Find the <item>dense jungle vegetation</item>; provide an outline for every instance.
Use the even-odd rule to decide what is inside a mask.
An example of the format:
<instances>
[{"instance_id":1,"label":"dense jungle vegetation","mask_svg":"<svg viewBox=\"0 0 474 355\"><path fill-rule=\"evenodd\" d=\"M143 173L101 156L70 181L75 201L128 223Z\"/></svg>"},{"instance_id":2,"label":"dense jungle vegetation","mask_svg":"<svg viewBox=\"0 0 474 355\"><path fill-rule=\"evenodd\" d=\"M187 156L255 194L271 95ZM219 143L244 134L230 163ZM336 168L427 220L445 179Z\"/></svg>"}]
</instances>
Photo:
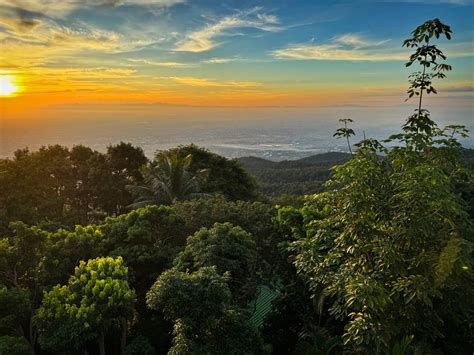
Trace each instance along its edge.
<instances>
[{"instance_id":1,"label":"dense jungle vegetation","mask_svg":"<svg viewBox=\"0 0 474 355\"><path fill-rule=\"evenodd\" d=\"M353 154L332 153L291 162L274 163L254 158L230 160L193 145L158 152L153 160L148 160L141 149L125 143L110 146L104 154L83 146L49 146L36 151L18 150L13 158L0 160L0 354L303 354L472 354L474 347L474 276L473 272L474 206L473 153L462 149L457 139L468 135L463 126L438 127L422 104L424 95L437 93L432 83L451 69L435 41L451 38L451 29L435 18L419 26L403 44L414 51L406 66L418 65L422 68L410 77L409 97L418 98L416 111L403 124L401 132L381 141L368 138L356 144ZM351 150L351 120L345 118L335 136L346 139ZM305 198L283 194L309 194Z\"/></svg>"}]
</instances>

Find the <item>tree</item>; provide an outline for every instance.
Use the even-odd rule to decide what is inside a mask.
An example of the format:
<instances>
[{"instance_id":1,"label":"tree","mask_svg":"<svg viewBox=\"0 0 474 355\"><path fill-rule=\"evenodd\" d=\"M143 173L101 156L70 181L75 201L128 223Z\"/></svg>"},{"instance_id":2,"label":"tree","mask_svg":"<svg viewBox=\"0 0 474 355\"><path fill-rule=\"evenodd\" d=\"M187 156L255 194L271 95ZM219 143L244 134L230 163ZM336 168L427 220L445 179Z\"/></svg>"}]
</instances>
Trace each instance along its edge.
<instances>
[{"instance_id":1,"label":"tree","mask_svg":"<svg viewBox=\"0 0 474 355\"><path fill-rule=\"evenodd\" d=\"M245 354L261 352L261 341L256 331L248 321L242 311L232 305L232 297L227 282L227 276L219 275L215 267L204 267L192 273L180 272L174 268L165 272L160 276L147 294L147 303L150 308L163 310L165 317L174 323L173 338L173 347L169 350L169 354L181 354L185 353L202 354Z\"/></svg>"},{"instance_id":2,"label":"tree","mask_svg":"<svg viewBox=\"0 0 474 355\"><path fill-rule=\"evenodd\" d=\"M76 351L82 349L88 340L94 339L98 341L100 354L105 355L105 346L104 341L105 335L118 325L121 329L121 351L125 352L127 325L127 318L131 316L135 299L134 291L128 285L128 269L124 266L122 257L113 258L107 257L83 261L76 267L74 275L70 277L68 284L63 286L57 285L50 291L44 294L43 301L37 315L37 321L40 331L39 343L46 348L56 351L64 351L71 347Z\"/></svg>"},{"instance_id":3,"label":"tree","mask_svg":"<svg viewBox=\"0 0 474 355\"><path fill-rule=\"evenodd\" d=\"M422 102L424 91L428 94L432 93L436 94L437 92L432 85L433 78L446 78L444 71L449 71L453 68L447 64L437 62L438 58L446 59L446 55L434 45L430 44L430 41L435 35L436 39L443 35L450 41L452 32L450 27L444 24L438 19L433 20L429 20L416 28L412 33L412 37L404 41L403 46L411 48L415 48L415 51L410 57L406 64L407 68L417 61L422 67L422 72L418 71L410 75L410 86L407 92L409 96L407 100L415 95L419 96L418 105L415 117L410 117L407 123L411 123L416 116L419 125L423 114L422 109ZM428 72L431 66L432 72Z\"/></svg>"},{"instance_id":4,"label":"tree","mask_svg":"<svg viewBox=\"0 0 474 355\"><path fill-rule=\"evenodd\" d=\"M34 353L36 343L37 333L33 323L33 318L35 306L39 301L41 290L40 285L38 281L39 275L38 265L44 253L47 232L35 227L28 227L24 223L19 222L9 225L13 235L0 237L0 286L3 286L2 291L2 299L5 303L12 302L11 307L6 305L4 317L8 317L10 325L8 329L1 331L0 335L10 335L13 327L15 336L24 337L28 343L32 354ZM18 307L21 303L21 309L12 308L15 303Z\"/></svg>"},{"instance_id":5,"label":"tree","mask_svg":"<svg viewBox=\"0 0 474 355\"><path fill-rule=\"evenodd\" d=\"M108 206L107 208L103 208L109 216L116 216L128 212L128 207L134 198L125 187L130 184L142 184L143 180L142 169L148 161L141 147L135 147L129 143L121 142L114 146L108 146L106 154L104 156L106 161L105 165L107 168L107 180L102 183L94 184L94 186L101 187L107 187L99 191L102 192L97 194L101 203L99 206Z\"/></svg>"},{"instance_id":6,"label":"tree","mask_svg":"<svg viewBox=\"0 0 474 355\"><path fill-rule=\"evenodd\" d=\"M276 214L276 209L272 206L263 202L241 201L232 201L227 199L221 195L211 197L213 198L188 201L177 201L172 206L174 212L185 221L188 235L192 234L199 230L203 227L210 228L216 223L223 223L228 222L234 225L239 226L253 235L256 239L257 243L274 233L274 225L271 220Z\"/></svg>"},{"instance_id":7,"label":"tree","mask_svg":"<svg viewBox=\"0 0 474 355\"><path fill-rule=\"evenodd\" d=\"M169 346L170 340L168 336L170 325L159 312L152 312L146 307L145 296L150 287L159 275L166 269L172 266L172 262L178 252L182 250L186 242L187 231L185 227L185 221L168 206L148 206L114 218L109 218L99 227L104 237L101 244L100 249L104 255L117 256L122 256L129 269L129 277L137 295L137 301L135 305L136 312L131 330L132 334L139 334L147 337L150 342L158 349Z\"/></svg>"},{"instance_id":8,"label":"tree","mask_svg":"<svg viewBox=\"0 0 474 355\"><path fill-rule=\"evenodd\" d=\"M81 145L69 149L58 145L43 147L33 153L25 149L16 151L14 159L0 159L0 233L8 232L8 223L19 220L29 224L41 224L51 229L103 221L105 215L117 215L123 213L132 201L130 194L125 189L125 185L141 183L142 179L139 167L147 161L142 150L124 143L108 147L107 153L103 154Z\"/></svg>"},{"instance_id":9,"label":"tree","mask_svg":"<svg viewBox=\"0 0 474 355\"><path fill-rule=\"evenodd\" d=\"M85 227L77 226L73 232L62 229L55 232L49 232L35 226L31 227L19 222L10 224L12 235L0 238L0 285L4 285L0 299L0 303L14 302L17 306L13 305L2 307L7 313L3 315L9 319L8 329L0 329L0 335L23 337L30 343L31 354L35 351L37 336L37 329L33 320L36 312L41 303L43 291L60 282L66 282L78 262L84 257L96 257L99 252L100 241L103 235L96 227L90 226ZM17 304L21 299L22 305ZM3 314L0 310L0 319Z\"/></svg>"},{"instance_id":10,"label":"tree","mask_svg":"<svg viewBox=\"0 0 474 355\"><path fill-rule=\"evenodd\" d=\"M0 286L0 354L16 354L21 355L30 354L34 354L34 345L28 341L28 335L24 333L28 329L31 315L31 296L27 289L15 288L8 288L4 286Z\"/></svg>"},{"instance_id":11,"label":"tree","mask_svg":"<svg viewBox=\"0 0 474 355\"><path fill-rule=\"evenodd\" d=\"M56 146L43 147L35 153L31 153L27 150L17 152L14 159L4 161L0 166L0 209L3 215L1 219L8 225L9 222L20 220L32 225L41 221L61 221L65 215L64 207L65 197L64 191L70 189L72 185L71 171L67 169L68 149L55 144Z\"/></svg>"},{"instance_id":12,"label":"tree","mask_svg":"<svg viewBox=\"0 0 474 355\"><path fill-rule=\"evenodd\" d=\"M344 127L343 128L339 128L333 136L337 137L338 138L342 138L342 137L346 138L347 143L350 154L352 154L352 150L350 144L349 138L350 136L354 136L355 134L354 130L350 128L348 128L347 124L353 122L353 120L351 119L341 119L338 121L344 123Z\"/></svg>"},{"instance_id":13,"label":"tree","mask_svg":"<svg viewBox=\"0 0 474 355\"><path fill-rule=\"evenodd\" d=\"M243 229L252 235L256 245L256 250L259 256L258 271L259 276L271 277L274 272L273 266L281 257L277 245L280 240L280 236L272 219L276 216L276 210L273 206L261 202L243 201L231 201L226 199L222 196L215 196L213 198L189 201L177 202L173 204L172 208L185 222L187 236L198 232L202 227L211 228L216 223L224 223L228 222Z\"/></svg>"},{"instance_id":14,"label":"tree","mask_svg":"<svg viewBox=\"0 0 474 355\"><path fill-rule=\"evenodd\" d=\"M25 355L30 354L30 349L29 344L26 339L21 337L5 336L0 336L0 354L17 355Z\"/></svg>"},{"instance_id":15,"label":"tree","mask_svg":"<svg viewBox=\"0 0 474 355\"><path fill-rule=\"evenodd\" d=\"M150 206L135 210L127 214L114 218L109 218L99 227L104 237L100 247L105 255L116 256L122 256L130 268L129 272L139 296L139 300L144 299L145 293L163 270L171 266L173 260L179 251L184 247L186 240L186 233L183 220L169 206Z\"/></svg>"},{"instance_id":16,"label":"tree","mask_svg":"<svg viewBox=\"0 0 474 355\"><path fill-rule=\"evenodd\" d=\"M192 173L189 168L192 161L192 154L181 158L176 152L169 152L169 153L157 155L156 159L144 169L144 179L145 185L128 185L126 189L136 197L135 202L129 206L133 208L138 208L150 205L159 205L163 204L168 205L176 201L203 197L206 195L199 193L201 184L204 180L207 173L204 169Z\"/></svg>"},{"instance_id":17,"label":"tree","mask_svg":"<svg viewBox=\"0 0 474 355\"><path fill-rule=\"evenodd\" d=\"M148 161L141 147L135 147L129 143L120 142L119 144L108 146L106 154L109 165L115 175L119 175L125 178L130 183L138 183L142 181L143 177L140 171L141 169Z\"/></svg>"},{"instance_id":18,"label":"tree","mask_svg":"<svg viewBox=\"0 0 474 355\"><path fill-rule=\"evenodd\" d=\"M187 239L186 247L176 258L174 262L176 268L181 271L196 271L203 267L208 267L215 266L218 273L222 275L225 273L229 273L229 286L235 298L240 300L247 301L255 295L256 287L256 277L257 255L255 249L256 245L252 235L248 233L238 226L236 227L229 223L220 224L216 222L211 229L203 228Z\"/></svg>"},{"instance_id":19,"label":"tree","mask_svg":"<svg viewBox=\"0 0 474 355\"><path fill-rule=\"evenodd\" d=\"M101 215L116 216L125 213L128 209L128 205L133 202L133 196L124 188L129 184L139 184L143 182L143 177L141 173L141 168L146 164L147 160L142 149L122 142L120 144L107 147L107 154L95 154L88 162L88 184L93 190L89 220L95 222L98 216L100 221L102 221Z\"/></svg>"},{"instance_id":20,"label":"tree","mask_svg":"<svg viewBox=\"0 0 474 355\"><path fill-rule=\"evenodd\" d=\"M292 231L297 240L290 245L296 268L308 285L313 298L326 305L329 314L345 323L343 341L348 350L369 353L390 352L413 335L417 347L423 343L441 347L448 353L452 353L453 347L440 340L446 332L443 324L446 319L445 309L456 310L458 329L469 326L468 309L472 309L473 290L464 286L473 282L472 267L472 222L468 216L466 205L455 190L455 182L467 173L458 158L457 134L466 134L462 126L450 126L440 130L422 107L422 93L437 93L431 85L431 78L445 76L439 72L449 68L437 63L438 57L446 58L429 40L444 35L450 39L450 28L437 20L430 20L417 28L405 45L417 47L409 62L419 61L423 68L411 83L409 93L420 97L418 108L405 124L402 133L390 137L389 142L401 142L390 150L374 139L366 139L359 143L354 159L334 168L334 175L329 185L333 190L309 198L307 207L300 211L301 217L292 219ZM472 345L468 343L469 337L464 333L464 342L459 353L467 352ZM435 74L427 75L427 69L434 66ZM454 301L447 296L458 295Z\"/></svg>"},{"instance_id":21,"label":"tree","mask_svg":"<svg viewBox=\"0 0 474 355\"><path fill-rule=\"evenodd\" d=\"M60 229L54 232L48 232L42 256L36 268L38 272L38 281L43 288L49 288L54 285L66 283L80 261L83 260L93 259L102 255L101 247L104 242L105 236L101 229L95 226L90 225L86 226L76 226L72 231L64 229Z\"/></svg>"},{"instance_id":22,"label":"tree","mask_svg":"<svg viewBox=\"0 0 474 355\"><path fill-rule=\"evenodd\" d=\"M233 200L252 200L258 197L256 190L256 183L253 177L247 173L238 160L235 159L231 160L216 154L212 153L201 147L191 144L192 145L182 146L165 151L158 152L156 157L169 154L176 154L182 158L186 157L190 154L193 158L189 167L189 171L195 174L203 170L207 170L207 178L200 186L201 192L222 194L227 198Z\"/></svg>"}]
</instances>

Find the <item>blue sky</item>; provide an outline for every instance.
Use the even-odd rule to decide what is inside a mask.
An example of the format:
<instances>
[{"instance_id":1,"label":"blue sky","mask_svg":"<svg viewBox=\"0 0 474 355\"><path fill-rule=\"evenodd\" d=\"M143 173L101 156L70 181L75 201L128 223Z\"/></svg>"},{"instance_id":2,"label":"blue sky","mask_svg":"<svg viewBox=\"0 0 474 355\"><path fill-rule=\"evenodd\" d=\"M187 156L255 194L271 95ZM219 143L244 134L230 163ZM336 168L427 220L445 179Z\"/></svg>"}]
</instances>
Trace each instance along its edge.
<instances>
[{"instance_id":1,"label":"blue sky","mask_svg":"<svg viewBox=\"0 0 474 355\"><path fill-rule=\"evenodd\" d=\"M222 107L315 107L360 106L374 107L403 105L409 71L403 65L410 51L400 45L416 26L431 18L439 18L453 28L453 41L439 41L454 69L447 80L439 84L440 94L435 105L464 107L467 117L472 114L473 74L474 2L468 0L438 1L293 1L130 0L0 0L0 75L12 77L22 90L2 101L4 116L27 117L41 108L67 107L81 109L105 105L127 104L134 107L150 108L152 104Z\"/></svg>"}]
</instances>

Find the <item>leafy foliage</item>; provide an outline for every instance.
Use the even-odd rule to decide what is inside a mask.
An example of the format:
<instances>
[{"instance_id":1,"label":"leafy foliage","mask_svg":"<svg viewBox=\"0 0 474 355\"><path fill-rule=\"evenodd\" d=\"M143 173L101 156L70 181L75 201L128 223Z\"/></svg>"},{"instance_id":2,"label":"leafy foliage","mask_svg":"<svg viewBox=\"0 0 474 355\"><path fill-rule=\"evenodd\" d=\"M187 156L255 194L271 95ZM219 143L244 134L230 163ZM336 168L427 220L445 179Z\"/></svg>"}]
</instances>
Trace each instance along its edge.
<instances>
[{"instance_id":1,"label":"leafy foliage","mask_svg":"<svg viewBox=\"0 0 474 355\"><path fill-rule=\"evenodd\" d=\"M0 289L0 334L4 335L8 337L23 338L21 341L18 339L19 344L24 341L30 348L30 345L24 335L24 330L28 329L27 327L30 320L31 312L31 304L30 302L31 296L28 290L20 288L8 288L3 285ZM14 339L4 338L5 344L11 344ZM3 350L4 353L9 353L5 350Z\"/></svg>"},{"instance_id":2,"label":"leafy foliage","mask_svg":"<svg viewBox=\"0 0 474 355\"><path fill-rule=\"evenodd\" d=\"M232 354L238 354L257 353L261 351L261 342L255 330L240 310L231 305L232 297L227 282L227 277L219 274L215 267L204 267L192 273L182 272L175 269L171 269L163 273L152 287L147 296L147 302L150 308L163 310L166 318L174 322L173 336L174 334L173 346L168 353L173 354L194 353L203 354L215 354L219 353Z\"/></svg>"},{"instance_id":3,"label":"leafy foliage","mask_svg":"<svg viewBox=\"0 0 474 355\"><path fill-rule=\"evenodd\" d=\"M257 254L255 250L255 243L251 234L248 233L239 227L235 227L229 223L220 224L216 223L211 229L203 228L187 239L187 243L185 248L176 258L174 262L177 269L181 271L196 271L203 267L208 267L215 266L218 273L221 274L228 273L229 277L229 286L235 298L247 300L255 295L256 287L256 281L255 276L257 261Z\"/></svg>"},{"instance_id":4,"label":"leafy foliage","mask_svg":"<svg viewBox=\"0 0 474 355\"><path fill-rule=\"evenodd\" d=\"M175 201L204 197L206 195L199 193L201 185L205 180L207 173L204 169L193 172L189 171L192 161L192 154L182 157L176 152L171 152L159 153L153 162L143 169L144 179L145 185L128 185L126 189L136 197L135 202L129 206L135 208L143 207L149 205L171 204Z\"/></svg>"},{"instance_id":5,"label":"leafy foliage","mask_svg":"<svg viewBox=\"0 0 474 355\"><path fill-rule=\"evenodd\" d=\"M183 158L189 155L193 157L189 168L191 173L195 174L204 169L207 171L207 178L201 186L201 192L222 194L227 198L233 200L251 200L257 198L255 181L243 168L238 160L230 160L216 154L210 152L193 144L184 146L157 153L157 160L161 155L172 154L176 154Z\"/></svg>"},{"instance_id":6,"label":"leafy foliage","mask_svg":"<svg viewBox=\"0 0 474 355\"><path fill-rule=\"evenodd\" d=\"M62 226L71 226L75 224L85 224L101 220L103 214L113 215L123 213L127 205L132 202L131 197L125 189L125 184L140 183L142 179L139 169L147 160L142 150L129 144L121 143L115 146L108 147L107 152L102 154L84 146L76 146L70 149L58 145L43 147L38 151L30 153L27 149L16 151L14 159L5 159L0 161L0 234L8 230L8 222L20 220L28 224L37 224L42 223L53 227Z\"/></svg>"},{"instance_id":7,"label":"leafy foliage","mask_svg":"<svg viewBox=\"0 0 474 355\"><path fill-rule=\"evenodd\" d=\"M86 340L98 338L101 354L104 352L103 348L104 334L117 324L120 318L126 318L131 315L135 298L134 291L129 288L128 281L128 269L124 266L122 257L114 258L109 257L93 259L87 262L81 261L67 285L63 286L58 285L44 295L42 305L38 311L37 320L40 331L40 343L46 348L57 351L62 351L71 347L77 351L83 347Z\"/></svg>"},{"instance_id":8,"label":"leafy foliage","mask_svg":"<svg viewBox=\"0 0 474 355\"><path fill-rule=\"evenodd\" d=\"M11 223L11 228L14 233L10 236L6 236L0 237L0 281L5 285L11 287L17 287L34 288L35 281L38 276L36 266L44 253L45 243L47 236L46 232L36 227L30 228L22 222Z\"/></svg>"},{"instance_id":9,"label":"leafy foliage","mask_svg":"<svg viewBox=\"0 0 474 355\"><path fill-rule=\"evenodd\" d=\"M447 295L454 291L467 296L462 303L465 310L472 307L472 290L464 289L465 282L472 279L472 232L472 223L469 219L464 202L454 188L459 176L469 176L458 160L456 133L464 134L463 128L458 126L439 129L429 117L428 111L420 109L404 124L403 133L391 137L389 141L399 140L403 145L388 150L372 138L359 143L354 159L334 168L334 175L329 185L333 190L310 198L307 207L300 210L300 216L287 221L296 240L290 247L295 256L295 265L309 286L314 298L329 301L329 314L345 323L343 338L345 346L354 351L369 353L389 352L393 346L412 334L419 343L434 343L443 336L443 309L454 307ZM436 22L428 22L414 31L414 38L405 43L417 44L423 33L425 43L433 36L449 32L449 28ZM427 89L426 83L421 83L420 93ZM421 66L430 67L422 57ZM466 313L462 322L469 322ZM380 153L386 154L386 158L379 158ZM432 23L439 27L432 31ZM464 350L470 346L464 343Z\"/></svg>"},{"instance_id":10,"label":"leafy foliage","mask_svg":"<svg viewBox=\"0 0 474 355\"><path fill-rule=\"evenodd\" d=\"M256 249L259 259L259 263L257 272L260 277L265 278L271 277L273 270L272 265L281 258L277 243L279 236L273 220L276 214L276 209L272 206L261 202L241 201L231 201L227 200L221 196L210 199L180 202L173 205L173 209L185 222L187 235L192 235L198 231L203 227L210 228L216 223L225 223L227 222L240 227L251 234L256 245Z\"/></svg>"},{"instance_id":11,"label":"leafy foliage","mask_svg":"<svg viewBox=\"0 0 474 355\"><path fill-rule=\"evenodd\" d=\"M40 284L46 287L60 283L62 284L68 281L69 275L73 273L75 268L81 260L93 259L101 255L100 248L105 238L103 233L99 228L90 225L85 227L78 226L72 231L61 229L55 232L48 233L45 244L43 255L37 267L39 273L38 280Z\"/></svg>"},{"instance_id":12,"label":"leafy foliage","mask_svg":"<svg viewBox=\"0 0 474 355\"><path fill-rule=\"evenodd\" d=\"M166 267L170 265L177 252L185 245L186 235L184 220L177 215L171 208L164 206L149 206L145 208L135 210L127 214L114 218L108 218L99 228L106 237L102 239L101 247L105 254L124 258L131 270L135 284L140 285L139 289L143 291L151 285L156 278Z\"/></svg>"},{"instance_id":13,"label":"leafy foliage","mask_svg":"<svg viewBox=\"0 0 474 355\"><path fill-rule=\"evenodd\" d=\"M0 353L4 354L15 355L30 355L30 347L28 343L25 338L21 337L4 336L0 336Z\"/></svg>"}]
</instances>

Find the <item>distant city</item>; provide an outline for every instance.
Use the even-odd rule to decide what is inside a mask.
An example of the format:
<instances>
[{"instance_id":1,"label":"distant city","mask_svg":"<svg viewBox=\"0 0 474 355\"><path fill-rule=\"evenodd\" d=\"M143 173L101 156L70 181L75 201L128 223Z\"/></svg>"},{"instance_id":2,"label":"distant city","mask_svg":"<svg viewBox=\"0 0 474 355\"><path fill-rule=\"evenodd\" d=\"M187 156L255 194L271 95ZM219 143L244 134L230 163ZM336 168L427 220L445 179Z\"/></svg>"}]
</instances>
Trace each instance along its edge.
<instances>
[{"instance_id":1,"label":"distant city","mask_svg":"<svg viewBox=\"0 0 474 355\"><path fill-rule=\"evenodd\" d=\"M294 119L228 120L205 122L201 120L161 120L148 118L131 120L101 118L90 125L92 119L46 120L31 121L26 125L12 121L0 122L0 157L11 157L16 149L27 147L31 150L38 150L42 145L57 144L69 146L82 144L103 152L108 145L124 141L142 147L148 157L152 157L157 150L170 148L182 144L192 143L206 148L213 152L232 158L247 156L254 156L276 161L297 159L320 153L332 151L339 152L347 151L346 141L336 139L333 134L340 125L336 118L332 121L316 119ZM357 134L352 143L356 143L362 139L363 129L367 137L383 138L398 131L402 122L397 125L376 126L367 124L368 128L355 120ZM467 147L474 148L473 139L467 139L462 142Z\"/></svg>"}]
</instances>

